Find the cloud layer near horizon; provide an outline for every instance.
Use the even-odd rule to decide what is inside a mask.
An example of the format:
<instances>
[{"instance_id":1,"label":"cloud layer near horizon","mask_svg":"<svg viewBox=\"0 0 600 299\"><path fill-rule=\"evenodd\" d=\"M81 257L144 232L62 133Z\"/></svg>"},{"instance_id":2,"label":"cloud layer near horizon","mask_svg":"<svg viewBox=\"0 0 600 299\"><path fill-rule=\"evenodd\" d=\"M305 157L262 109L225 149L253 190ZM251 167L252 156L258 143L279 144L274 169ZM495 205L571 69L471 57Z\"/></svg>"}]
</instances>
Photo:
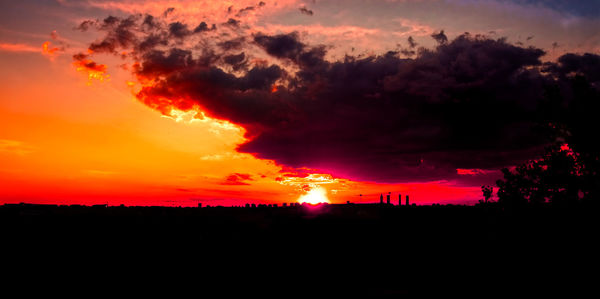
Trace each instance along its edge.
<instances>
[{"instance_id":1,"label":"cloud layer near horizon","mask_svg":"<svg viewBox=\"0 0 600 299\"><path fill-rule=\"evenodd\" d=\"M145 104L167 115L173 108L181 110L200 109L210 116L231 121L246 128L249 141L239 147L239 151L252 153L261 158L272 159L287 166L315 168L348 178L384 182L422 181L453 178L457 175L456 169L492 169L515 164L535 156L544 142L534 130L544 86L560 83L568 74L581 73L598 82L599 55L566 54L556 63L542 63L543 50L511 44L504 40L477 35L463 34L449 41L443 30L430 35L439 44L433 49L417 48L415 43L408 40L409 48L372 55L347 56L339 60L326 59L330 45L310 45L296 32L274 34L260 33L234 17L215 25L200 21L194 26L166 19L166 11L163 17L133 15L123 18L111 17L83 22L79 28L85 31L93 27L105 33L104 37L90 44L89 49L96 53L109 53L130 58L132 71L144 86L136 97Z\"/></svg>"}]
</instances>

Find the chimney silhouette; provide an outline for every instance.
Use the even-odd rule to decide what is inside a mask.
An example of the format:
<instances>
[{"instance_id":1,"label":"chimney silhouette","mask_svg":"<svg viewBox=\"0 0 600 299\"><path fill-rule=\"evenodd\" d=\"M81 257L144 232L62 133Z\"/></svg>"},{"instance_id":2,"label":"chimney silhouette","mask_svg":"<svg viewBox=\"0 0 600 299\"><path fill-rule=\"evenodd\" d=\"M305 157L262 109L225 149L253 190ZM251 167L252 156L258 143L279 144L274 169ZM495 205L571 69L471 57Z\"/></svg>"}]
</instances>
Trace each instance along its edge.
<instances>
[{"instance_id":1,"label":"chimney silhouette","mask_svg":"<svg viewBox=\"0 0 600 299\"><path fill-rule=\"evenodd\" d=\"M380 194L380 204L383 204L383 196L384 195Z\"/></svg>"},{"instance_id":2,"label":"chimney silhouette","mask_svg":"<svg viewBox=\"0 0 600 299\"><path fill-rule=\"evenodd\" d=\"M406 206L409 206L409 195L406 195L406 199L405 202Z\"/></svg>"},{"instance_id":3,"label":"chimney silhouette","mask_svg":"<svg viewBox=\"0 0 600 299\"><path fill-rule=\"evenodd\" d=\"M398 196L398 205L401 206L402 204L401 205L402 200L402 196L400 193Z\"/></svg>"}]
</instances>

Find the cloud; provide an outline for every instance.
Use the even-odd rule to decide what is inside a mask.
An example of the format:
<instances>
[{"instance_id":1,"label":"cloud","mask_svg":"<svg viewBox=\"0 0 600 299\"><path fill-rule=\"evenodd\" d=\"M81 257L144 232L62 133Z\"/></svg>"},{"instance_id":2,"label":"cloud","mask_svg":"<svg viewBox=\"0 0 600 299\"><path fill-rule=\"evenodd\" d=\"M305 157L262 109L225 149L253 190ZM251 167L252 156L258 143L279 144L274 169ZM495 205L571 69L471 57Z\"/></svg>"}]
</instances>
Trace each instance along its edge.
<instances>
[{"instance_id":1,"label":"cloud","mask_svg":"<svg viewBox=\"0 0 600 299\"><path fill-rule=\"evenodd\" d=\"M584 76L593 84L598 88L600 88L600 56L595 54L587 53L581 55L569 53L559 57L557 64L551 63L547 63L547 71L557 75L562 79L564 79L570 76L577 75Z\"/></svg>"},{"instance_id":2,"label":"cloud","mask_svg":"<svg viewBox=\"0 0 600 299\"><path fill-rule=\"evenodd\" d=\"M100 0L91 0L85 4L94 8L98 8L110 11L119 11L130 14L147 13L156 16L162 16L169 9L168 17L172 18L176 16L186 19L195 19L208 17L210 22L216 23L219 20L225 20L235 12L237 16L244 16L246 22L252 23L256 20L255 13L273 14L286 9L295 9L298 5L299 0L277 0L276 3L266 3L262 1L248 0L224 1L202 0L149 0L145 1L133 0L106 1Z\"/></svg>"},{"instance_id":3,"label":"cloud","mask_svg":"<svg viewBox=\"0 0 600 299\"><path fill-rule=\"evenodd\" d=\"M88 86L93 80L97 80L101 82L108 79L110 77L107 73L107 66L103 64L99 64L90 59L88 54L81 53L73 55L73 64L78 72L83 72L87 74L88 78Z\"/></svg>"},{"instance_id":4,"label":"cloud","mask_svg":"<svg viewBox=\"0 0 600 299\"><path fill-rule=\"evenodd\" d=\"M311 16L314 14L312 10L310 10L303 6L304 7L300 7L299 10L301 13L306 15Z\"/></svg>"},{"instance_id":5,"label":"cloud","mask_svg":"<svg viewBox=\"0 0 600 299\"><path fill-rule=\"evenodd\" d=\"M52 46L51 42L47 41L42 44L42 54L51 58L51 59L55 57L61 49L57 47Z\"/></svg>"},{"instance_id":6,"label":"cloud","mask_svg":"<svg viewBox=\"0 0 600 299\"><path fill-rule=\"evenodd\" d=\"M483 175L488 174L493 171L489 170L479 169L462 169L458 168L460 169L456 169L458 175Z\"/></svg>"},{"instance_id":7,"label":"cloud","mask_svg":"<svg viewBox=\"0 0 600 299\"><path fill-rule=\"evenodd\" d=\"M62 52L64 52L64 43L60 42L59 41L60 47L54 46L51 41L46 41L40 46L33 46L25 44L16 43L0 43L0 51L22 53L39 53L51 59L52 60Z\"/></svg>"},{"instance_id":8,"label":"cloud","mask_svg":"<svg viewBox=\"0 0 600 299\"><path fill-rule=\"evenodd\" d=\"M50 37L54 40L58 40L60 37L57 31L55 30L54 30L50 33Z\"/></svg>"},{"instance_id":9,"label":"cloud","mask_svg":"<svg viewBox=\"0 0 600 299\"><path fill-rule=\"evenodd\" d=\"M545 142L536 130L536 112L541 103L544 87L563 77L561 73L581 72L596 75L594 67L586 68L587 63L596 63L597 54L564 56L556 63L542 63L543 50L532 47L525 48L508 43L505 39L492 39L486 36L463 34L449 41L443 30L431 36L439 42L434 49L418 48L412 58L402 58L395 50L367 56L347 56L338 60L327 60L328 45L308 45L298 32L272 34L253 31L232 36L232 31L222 26L209 35L186 34L179 37L170 34L170 27L164 24L150 30L144 29L142 18L109 18L94 25L107 36L90 45L109 44L108 51L116 54L122 49L133 49L132 56L138 62L132 71L144 85L136 97L143 103L167 115L174 109L185 111L197 109L214 118L228 120L245 128L247 140L237 150L292 167L307 167L347 178L383 182L419 181L458 178L457 169L493 169L518 163L539 153ZM232 174L225 182L246 182L237 174ZM152 36L161 37L158 42L141 47ZM411 49L417 46L409 41Z\"/></svg>"},{"instance_id":10,"label":"cloud","mask_svg":"<svg viewBox=\"0 0 600 299\"><path fill-rule=\"evenodd\" d=\"M216 30L216 25L214 24L211 25L213 26L209 28L207 23L203 21L196 27L195 26L194 33L204 32L205 31Z\"/></svg>"},{"instance_id":11,"label":"cloud","mask_svg":"<svg viewBox=\"0 0 600 299\"><path fill-rule=\"evenodd\" d=\"M172 22L174 23L170 23L168 28L169 30L170 36L177 38L184 38L193 33L194 32L190 31L187 25L183 23L179 22Z\"/></svg>"},{"instance_id":12,"label":"cloud","mask_svg":"<svg viewBox=\"0 0 600 299\"><path fill-rule=\"evenodd\" d=\"M0 43L0 51L13 52L34 52L38 53L40 52L40 48L24 44L16 43L18 44L12 43Z\"/></svg>"},{"instance_id":13,"label":"cloud","mask_svg":"<svg viewBox=\"0 0 600 299\"><path fill-rule=\"evenodd\" d=\"M246 181L253 181L252 176L253 175L241 173L233 173L229 175L228 175L222 183L221 181L221 185L251 185Z\"/></svg>"}]
</instances>

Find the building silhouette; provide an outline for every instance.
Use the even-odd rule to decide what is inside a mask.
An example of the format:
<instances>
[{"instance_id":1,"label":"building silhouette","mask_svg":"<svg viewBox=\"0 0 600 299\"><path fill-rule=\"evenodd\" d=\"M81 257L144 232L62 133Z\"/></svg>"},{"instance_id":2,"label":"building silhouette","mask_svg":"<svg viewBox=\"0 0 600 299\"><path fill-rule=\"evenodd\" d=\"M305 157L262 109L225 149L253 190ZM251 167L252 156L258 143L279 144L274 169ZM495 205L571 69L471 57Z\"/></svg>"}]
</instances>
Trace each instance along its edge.
<instances>
[{"instance_id":1,"label":"building silhouette","mask_svg":"<svg viewBox=\"0 0 600 299\"><path fill-rule=\"evenodd\" d=\"M387 203L388 205L392 203L391 202L390 196L392 195L388 194L386 200L387 198Z\"/></svg>"},{"instance_id":2,"label":"building silhouette","mask_svg":"<svg viewBox=\"0 0 600 299\"><path fill-rule=\"evenodd\" d=\"M380 204L383 204L383 196L384 195L380 194Z\"/></svg>"},{"instance_id":3,"label":"building silhouette","mask_svg":"<svg viewBox=\"0 0 600 299\"><path fill-rule=\"evenodd\" d=\"M402 195L400 194L398 194L398 205L401 206L402 204Z\"/></svg>"},{"instance_id":4,"label":"building silhouette","mask_svg":"<svg viewBox=\"0 0 600 299\"><path fill-rule=\"evenodd\" d=\"M407 206L409 206L409 195L406 195L405 204Z\"/></svg>"}]
</instances>

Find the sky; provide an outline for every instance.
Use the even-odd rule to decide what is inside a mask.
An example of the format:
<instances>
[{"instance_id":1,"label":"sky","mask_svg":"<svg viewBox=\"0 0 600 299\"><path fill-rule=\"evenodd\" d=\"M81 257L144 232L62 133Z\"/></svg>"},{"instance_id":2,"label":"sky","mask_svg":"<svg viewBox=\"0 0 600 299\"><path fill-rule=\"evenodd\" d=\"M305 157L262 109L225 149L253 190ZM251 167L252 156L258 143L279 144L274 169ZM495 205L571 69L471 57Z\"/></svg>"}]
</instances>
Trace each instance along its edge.
<instances>
[{"instance_id":1,"label":"sky","mask_svg":"<svg viewBox=\"0 0 600 299\"><path fill-rule=\"evenodd\" d=\"M512 167L541 153L543 144L533 129L532 115L544 84L575 72L589 72L600 53L600 1L423 0L339 1L205 1L1 0L0 9L0 203L19 203L196 206L299 202L315 194L333 203L378 202L380 194L390 194L395 204L400 193L418 204L440 203L473 204L482 198L481 185L493 185L503 167Z\"/></svg>"}]
</instances>

